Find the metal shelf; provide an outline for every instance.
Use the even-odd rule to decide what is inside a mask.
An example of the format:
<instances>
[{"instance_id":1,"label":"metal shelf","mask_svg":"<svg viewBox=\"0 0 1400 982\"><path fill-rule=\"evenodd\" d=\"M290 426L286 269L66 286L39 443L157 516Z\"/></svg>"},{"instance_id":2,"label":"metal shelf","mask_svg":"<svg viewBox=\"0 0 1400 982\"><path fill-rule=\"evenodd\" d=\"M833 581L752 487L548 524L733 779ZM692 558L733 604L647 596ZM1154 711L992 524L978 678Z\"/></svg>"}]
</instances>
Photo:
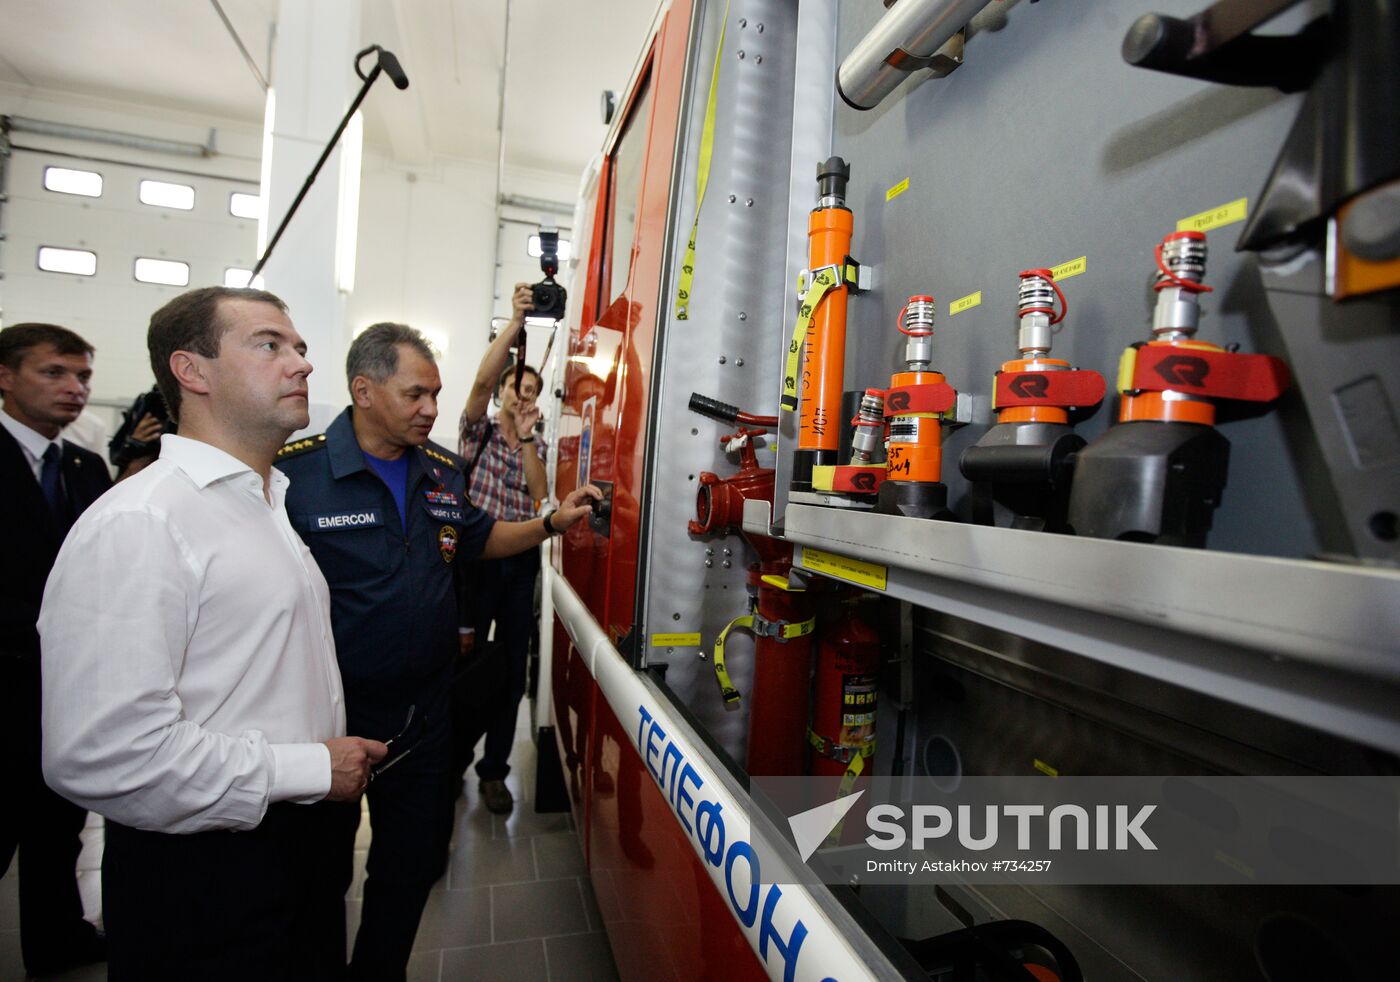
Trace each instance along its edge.
<instances>
[{"instance_id":1,"label":"metal shelf","mask_svg":"<svg viewBox=\"0 0 1400 982\"><path fill-rule=\"evenodd\" d=\"M1091 539L915 519L789 503L784 513L785 537L794 543L886 566L888 594L1182 687L1280 716L1395 753L1400 747L1400 571ZM746 527L766 527L766 514L746 513Z\"/></svg>"}]
</instances>

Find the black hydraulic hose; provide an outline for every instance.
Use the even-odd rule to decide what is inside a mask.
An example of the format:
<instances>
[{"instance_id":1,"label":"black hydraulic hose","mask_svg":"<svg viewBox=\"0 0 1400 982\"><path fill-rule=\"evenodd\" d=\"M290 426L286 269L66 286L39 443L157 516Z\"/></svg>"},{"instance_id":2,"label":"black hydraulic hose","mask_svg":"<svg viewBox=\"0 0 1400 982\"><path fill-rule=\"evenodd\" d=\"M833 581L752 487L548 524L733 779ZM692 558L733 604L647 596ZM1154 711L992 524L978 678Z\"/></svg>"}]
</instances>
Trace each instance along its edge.
<instances>
[{"instance_id":1,"label":"black hydraulic hose","mask_svg":"<svg viewBox=\"0 0 1400 982\"><path fill-rule=\"evenodd\" d=\"M698 393L692 393L688 408L697 413L729 424L776 429L779 419L775 416L763 416L747 413L734 406Z\"/></svg>"}]
</instances>

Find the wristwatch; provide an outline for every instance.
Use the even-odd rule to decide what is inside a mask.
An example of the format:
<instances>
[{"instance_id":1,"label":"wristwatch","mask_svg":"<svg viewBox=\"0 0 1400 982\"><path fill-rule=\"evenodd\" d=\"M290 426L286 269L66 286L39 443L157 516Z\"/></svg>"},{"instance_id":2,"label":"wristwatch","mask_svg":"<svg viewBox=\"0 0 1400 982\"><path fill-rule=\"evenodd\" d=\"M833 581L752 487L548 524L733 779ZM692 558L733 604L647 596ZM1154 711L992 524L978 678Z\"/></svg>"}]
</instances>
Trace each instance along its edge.
<instances>
[{"instance_id":1,"label":"wristwatch","mask_svg":"<svg viewBox=\"0 0 1400 982\"><path fill-rule=\"evenodd\" d=\"M517 437L518 441L523 444L531 443L535 443L535 437L532 435L528 437Z\"/></svg>"},{"instance_id":2,"label":"wristwatch","mask_svg":"<svg viewBox=\"0 0 1400 982\"><path fill-rule=\"evenodd\" d=\"M545 530L548 535L556 535L561 534L563 530L555 527L552 521L553 516L558 512L558 507L549 509L542 517Z\"/></svg>"}]
</instances>

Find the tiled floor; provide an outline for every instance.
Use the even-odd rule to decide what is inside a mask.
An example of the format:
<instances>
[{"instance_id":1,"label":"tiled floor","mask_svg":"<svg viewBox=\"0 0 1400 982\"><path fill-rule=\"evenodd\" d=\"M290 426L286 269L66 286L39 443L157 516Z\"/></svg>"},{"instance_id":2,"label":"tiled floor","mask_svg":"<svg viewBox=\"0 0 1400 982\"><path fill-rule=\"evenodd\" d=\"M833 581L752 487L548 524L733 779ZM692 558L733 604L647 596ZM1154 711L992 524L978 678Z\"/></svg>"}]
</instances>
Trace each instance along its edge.
<instances>
[{"instance_id":1,"label":"tiled floor","mask_svg":"<svg viewBox=\"0 0 1400 982\"><path fill-rule=\"evenodd\" d=\"M449 871L433 890L424 913L408 972L409 981L504 980L508 982L605 982L619 978L583 861L578 838L570 814L536 814L531 804L535 756L524 705L512 759L513 774L507 781L516 799L516 810L508 816L493 816L481 805L474 778L459 803ZM0 883L0 982L17 982L24 978L19 952L17 876L14 865ZM96 827L84 831L89 842L80 860L80 887L91 913L96 914L102 835ZM359 918L369 831L368 818L362 820L356 855L356 875L346 902L351 941ZM55 977L63 982L95 982L106 978L105 966L93 966Z\"/></svg>"}]
</instances>

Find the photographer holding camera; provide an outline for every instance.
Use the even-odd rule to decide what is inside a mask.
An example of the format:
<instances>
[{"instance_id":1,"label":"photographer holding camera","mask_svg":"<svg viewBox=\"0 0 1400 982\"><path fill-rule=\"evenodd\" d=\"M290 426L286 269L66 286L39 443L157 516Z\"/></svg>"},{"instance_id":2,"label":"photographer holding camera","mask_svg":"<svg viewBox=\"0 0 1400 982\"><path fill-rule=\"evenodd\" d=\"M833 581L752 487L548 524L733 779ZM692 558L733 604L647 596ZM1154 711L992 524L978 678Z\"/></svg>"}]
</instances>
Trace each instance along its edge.
<instances>
[{"instance_id":1,"label":"photographer holding camera","mask_svg":"<svg viewBox=\"0 0 1400 982\"><path fill-rule=\"evenodd\" d=\"M108 445L109 460L117 472L117 481L132 476L157 459L160 451L160 438L163 434L176 432L175 424L171 419L163 397L156 385L151 390L136 397L130 408L123 413L123 422Z\"/></svg>"},{"instance_id":2,"label":"photographer holding camera","mask_svg":"<svg viewBox=\"0 0 1400 982\"><path fill-rule=\"evenodd\" d=\"M526 314L535 309L530 284L517 283L512 296L512 318L491 343L480 364L460 422L460 454L467 462L467 487L471 502L497 520L521 521L535 516L535 502L548 496L543 446L536 432L541 413L536 403L542 381L536 371L527 367L517 375L516 366L510 364L510 351L523 330ZM513 810L513 797L505 784L519 701L524 695L535 580L539 567L538 549L502 559L479 561L472 572L476 582L464 602L462 623L476 629L461 636L464 656L474 644L483 645L493 620L502 672L483 673L501 681L503 691L482 693L465 677L454 694L453 775L461 775L472 762L476 744L485 733L486 749L477 769L483 800L490 811L503 814ZM501 408L494 418L486 416L493 398Z\"/></svg>"}]
</instances>

